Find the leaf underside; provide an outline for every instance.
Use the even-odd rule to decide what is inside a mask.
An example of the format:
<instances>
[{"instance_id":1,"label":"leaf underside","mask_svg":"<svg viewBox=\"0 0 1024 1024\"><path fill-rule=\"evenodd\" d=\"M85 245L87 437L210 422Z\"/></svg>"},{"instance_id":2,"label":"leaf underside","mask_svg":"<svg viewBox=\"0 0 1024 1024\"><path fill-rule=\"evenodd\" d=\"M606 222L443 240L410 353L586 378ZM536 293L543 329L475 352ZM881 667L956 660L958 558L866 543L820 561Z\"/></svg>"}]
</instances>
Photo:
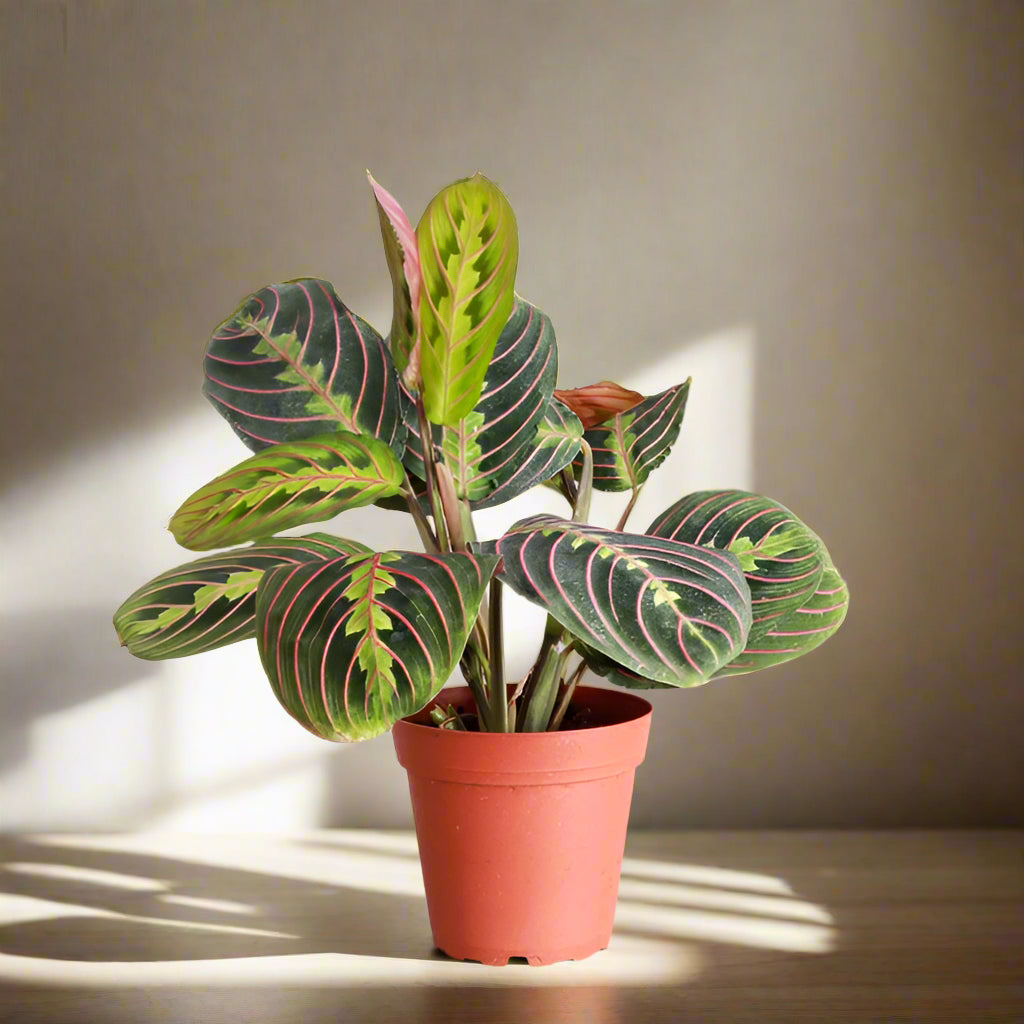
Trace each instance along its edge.
<instances>
[{"instance_id":1,"label":"leaf underside","mask_svg":"<svg viewBox=\"0 0 1024 1024\"><path fill-rule=\"evenodd\" d=\"M418 250L415 233L399 203L370 175L369 180L375 196L386 260L393 285L393 319L388 341L398 371L405 371L411 360L418 364L419 355L413 351L418 331L418 308L420 288L420 274ZM418 373L418 365L413 370Z\"/></svg>"}]
</instances>

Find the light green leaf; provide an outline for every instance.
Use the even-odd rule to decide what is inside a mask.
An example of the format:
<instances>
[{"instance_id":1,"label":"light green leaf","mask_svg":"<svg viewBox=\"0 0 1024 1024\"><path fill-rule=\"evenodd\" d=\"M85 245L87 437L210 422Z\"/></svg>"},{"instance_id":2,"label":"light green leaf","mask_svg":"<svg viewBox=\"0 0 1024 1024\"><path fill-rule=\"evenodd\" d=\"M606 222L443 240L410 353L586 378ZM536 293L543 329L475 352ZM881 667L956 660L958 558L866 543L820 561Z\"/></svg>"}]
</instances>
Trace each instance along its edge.
<instances>
[{"instance_id":1,"label":"light green leaf","mask_svg":"<svg viewBox=\"0 0 1024 1024\"><path fill-rule=\"evenodd\" d=\"M495 184L479 174L446 187L430 202L417 228L422 284L419 307L422 338L421 365L424 405L431 422L453 426L477 404L496 343L512 311L518 255L518 234L513 208Z\"/></svg>"},{"instance_id":2,"label":"light green leaf","mask_svg":"<svg viewBox=\"0 0 1024 1024\"><path fill-rule=\"evenodd\" d=\"M260 539L292 527L329 519L344 510L365 505L401 491L404 470L388 444L373 438L341 431L321 437L274 446L248 459L193 493L171 519L170 528L179 544L193 550L203 550Z\"/></svg>"},{"instance_id":3,"label":"light green leaf","mask_svg":"<svg viewBox=\"0 0 1024 1024\"><path fill-rule=\"evenodd\" d=\"M492 492L521 470L544 439L538 433L550 404L557 375L557 351L552 323L543 312L517 296L514 310L500 334L484 379L482 395L473 410L454 426L432 426L433 439L453 477L458 496L470 500L474 508L496 503L488 500ZM423 478L422 441L414 413L407 417L408 434L404 464L415 477Z\"/></svg>"}]
</instances>

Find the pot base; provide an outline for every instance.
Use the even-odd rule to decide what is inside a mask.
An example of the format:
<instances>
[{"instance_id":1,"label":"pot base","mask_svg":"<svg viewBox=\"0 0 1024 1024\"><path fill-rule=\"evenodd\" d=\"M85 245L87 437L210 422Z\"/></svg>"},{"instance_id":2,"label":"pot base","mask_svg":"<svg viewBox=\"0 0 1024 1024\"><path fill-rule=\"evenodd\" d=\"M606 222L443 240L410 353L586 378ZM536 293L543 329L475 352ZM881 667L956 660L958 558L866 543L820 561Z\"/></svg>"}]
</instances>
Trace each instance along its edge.
<instances>
[{"instance_id":1,"label":"pot base","mask_svg":"<svg viewBox=\"0 0 1024 1024\"><path fill-rule=\"evenodd\" d=\"M487 966L504 966L515 960L525 961L529 966L546 966L561 962L583 960L608 947L608 940L602 945L595 947L591 944L559 950L549 950L541 954L526 955L489 950L481 950L463 951L461 955L437 947L439 952L453 960L477 962Z\"/></svg>"}]
</instances>

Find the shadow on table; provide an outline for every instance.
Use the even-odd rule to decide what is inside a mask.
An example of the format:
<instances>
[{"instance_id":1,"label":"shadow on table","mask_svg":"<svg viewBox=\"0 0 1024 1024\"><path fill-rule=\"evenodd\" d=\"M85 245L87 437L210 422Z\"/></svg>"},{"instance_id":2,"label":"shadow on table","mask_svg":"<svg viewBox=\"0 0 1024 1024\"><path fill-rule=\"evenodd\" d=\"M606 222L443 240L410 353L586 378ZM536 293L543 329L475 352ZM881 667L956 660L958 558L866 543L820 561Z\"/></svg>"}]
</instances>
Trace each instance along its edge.
<instances>
[{"instance_id":1,"label":"shadow on table","mask_svg":"<svg viewBox=\"0 0 1024 1024\"><path fill-rule=\"evenodd\" d=\"M784 879L760 872L701 863L679 862L659 852L654 856L627 855L623 858L614 934L675 942L686 940L710 941L753 948L794 953L825 953L834 949L833 915L823 906L795 892ZM348 830L300 841L304 847L335 853L340 871L356 877L362 863L418 863L417 842L412 834Z\"/></svg>"},{"instance_id":2,"label":"shadow on table","mask_svg":"<svg viewBox=\"0 0 1024 1024\"><path fill-rule=\"evenodd\" d=\"M0 899L20 896L62 905L49 915L0 925L0 953L49 959L101 962L196 960L329 952L383 957L409 955L407 934L425 936L420 953L425 959L441 955L431 951L425 905L420 899L145 854L54 845L4 837L0 842Z\"/></svg>"},{"instance_id":3,"label":"shadow on table","mask_svg":"<svg viewBox=\"0 0 1024 1024\"><path fill-rule=\"evenodd\" d=\"M0 929L0 954L47 959L114 963L241 958L304 953L334 953L422 960L439 957L429 945L430 930L420 884L415 837L367 830L290 841L319 859L313 878L294 877L146 853L14 838L0 839L0 896L29 898ZM824 907L800 898L782 878L706 865L627 856L623 863L615 934L676 944L687 940L708 941L790 953L826 953L834 947L833 918Z\"/></svg>"},{"instance_id":4,"label":"shadow on table","mask_svg":"<svg viewBox=\"0 0 1024 1024\"><path fill-rule=\"evenodd\" d=\"M833 932L826 909L803 901L779 878L665 859L625 858L616 930L618 952L607 959L549 968L489 968L452 962L432 948L424 898L415 892L416 846L412 836L367 831L294 840L316 863L317 879L306 879L167 856L65 844L55 837L41 841L0 837L0 901L8 923L0 925L0 957L23 959L0 985L0 1007L15 1009L11 1021L97 1021L148 1024L232 1018L281 1024L322 1019L368 1021L577 1022L611 1024L647 1011L650 1019L681 1020L681 999L698 1000L708 940L729 959L767 964L775 978L820 958L794 954L831 950ZM266 958L267 967L211 975L198 961L229 961L233 958ZM293 955L320 953L350 955L321 963L321 975L289 971ZM323 884L324 872L340 884Z\"/></svg>"}]
</instances>

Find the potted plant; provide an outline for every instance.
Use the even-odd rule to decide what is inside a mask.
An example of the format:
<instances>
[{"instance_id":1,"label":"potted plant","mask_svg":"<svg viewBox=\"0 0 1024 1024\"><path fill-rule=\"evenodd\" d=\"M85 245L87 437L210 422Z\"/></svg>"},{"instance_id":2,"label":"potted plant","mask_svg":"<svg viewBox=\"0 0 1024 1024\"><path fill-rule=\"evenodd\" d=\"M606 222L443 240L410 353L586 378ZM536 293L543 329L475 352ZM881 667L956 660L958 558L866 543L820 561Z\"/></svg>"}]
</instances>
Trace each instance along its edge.
<instances>
[{"instance_id":1,"label":"potted plant","mask_svg":"<svg viewBox=\"0 0 1024 1024\"><path fill-rule=\"evenodd\" d=\"M512 206L495 184L478 174L440 190L414 229L395 200L372 179L395 301L388 340L346 307L327 281L306 279L271 285L251 295L214 333L205 352L205 393L253 454L188 497L169 522L175 538L190 551L212 552L165 572L129 596L113 617L122 644L142 659L180 658L254 636L272 689L287 712L315 735L334 741L365 740L393 729L397 755L408 771L434 941L450 955L500 964L517 955L536 963L587 956L609 940L635 767L644 757L651 707L630 689L689 686L778 664L812 650L840 627L849 595L821 540L782 504L759 495L723 488L684 496L640 532L625 532L637 495L679 435L690 381L648 397L607 382L556 391L557 352L550 318L514 292L519 240ZM409 511L424 550L373 552L359 542L323 533L284 533L370 503ZM523 679L505 680L502 605L505 586L547 610L534 665ZM566 516L538 515L514 523L497 539L477 539L472 514L541 485L556 489L567 502ZM594 488L629 495L615 529L587 523ZM588 668L615 688L579 686ZM441 690L459 667L466 687Z\"/></svg>"}]
</instances>

